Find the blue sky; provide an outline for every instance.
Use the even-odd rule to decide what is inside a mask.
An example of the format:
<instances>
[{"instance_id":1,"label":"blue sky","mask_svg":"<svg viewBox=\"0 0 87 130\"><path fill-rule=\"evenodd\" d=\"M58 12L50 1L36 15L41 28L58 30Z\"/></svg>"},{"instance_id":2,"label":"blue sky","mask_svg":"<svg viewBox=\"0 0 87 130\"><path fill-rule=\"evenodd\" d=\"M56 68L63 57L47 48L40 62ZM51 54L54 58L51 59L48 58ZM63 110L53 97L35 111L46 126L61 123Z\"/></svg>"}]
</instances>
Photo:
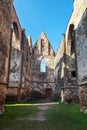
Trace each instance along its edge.
<instances>
[{"instance_id":1,"label":"blue sky","mask_svg":"<svg viewBox=\"0 0 87 130\"><path fill-rule=\"evenodd\" d=\"M34 45L42 31L44 31L46 34L49 40L55 51L59 46L59 44L62 38L62 34L64 33L69 19L73 8L73 0L14 0L14 4L19 20L23 29L24 27L26 31L26 36L31 35L33 44Z\"/></svg>"}]
</instances>

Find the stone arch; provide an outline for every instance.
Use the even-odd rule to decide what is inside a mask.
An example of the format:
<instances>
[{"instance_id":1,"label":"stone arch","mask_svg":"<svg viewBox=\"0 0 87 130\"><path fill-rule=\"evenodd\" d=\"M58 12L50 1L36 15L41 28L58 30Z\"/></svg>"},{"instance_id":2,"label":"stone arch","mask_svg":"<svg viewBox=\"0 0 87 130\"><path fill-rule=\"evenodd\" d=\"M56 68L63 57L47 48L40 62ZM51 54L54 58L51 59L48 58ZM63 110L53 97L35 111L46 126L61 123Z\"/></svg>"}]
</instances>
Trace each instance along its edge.
<instances>
[{"instance_id":1,"label":"stone arch","mask_svg":"<svg viewBox=\"0 0 87 130\"><path fill-rule=\"evenodd\" d=\"M70 57L71 65L73 69L71 71L71 77L76 78L76 54L75 41L75 28L74 24L70 24L68 34L68 39L69 45L70 49L69 47L70 50L69 55L70 53Z\"/></svg>"},{"instance_id":2,"label":"stone arch","mask_svg":"<svg viewBox=\"0 0 87 130\"><path fill-rule=\"evenodd\" d=\"M75 35L74 24L70 24L68 34L68 40L71 45L71 50L70 48L71 54L71 56L74 52L75 54Z\"/></svg>"},{"instance_id":3,"label":"stone arch","mask_svg":"<svg viewBox=\"0 0 87 130\"><path fill-rule=\"evenodd\" d=\"M14 21L14 23L13 21L11 25L12 33L11 48L10 58L10 62L9 77L9 86L11 86L11 83L16 84L15 86L18 86L20 81L20 75L19 77L20 73L20 67L21 61L20 63L21 59L20 51L21 47L21 42L19 36L20 38L19 34L19 30L17 22Z\"/></svg>"},{"instance_id":4,"label":"stone arch","mask_svg":"<svg viewBox=\"0 0 87 130\"><path fill-rule=\"evenodd\" d=\"M20 47L20 43L19 32L18 25L15 21L11 24L12 32L12 49L13 55L15 55L18 59L19 55Z\"/></svg>"}]
</instances>

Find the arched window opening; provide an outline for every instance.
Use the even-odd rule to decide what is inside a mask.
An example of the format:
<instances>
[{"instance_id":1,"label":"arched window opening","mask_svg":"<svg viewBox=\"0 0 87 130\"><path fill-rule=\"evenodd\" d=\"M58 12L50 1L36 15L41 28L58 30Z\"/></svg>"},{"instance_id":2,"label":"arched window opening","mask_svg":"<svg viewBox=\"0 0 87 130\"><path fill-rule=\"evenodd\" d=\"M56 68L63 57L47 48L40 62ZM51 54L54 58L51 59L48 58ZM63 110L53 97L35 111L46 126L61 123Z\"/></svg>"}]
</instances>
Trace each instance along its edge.
<instances>
[{"instance_id":1,"label":"arched window opening","mask_svg":"<svg viewBox=\"0 0 87 130\"><path fill-rule=\"evenodd\" d=\"M16 40L19 39L19 34L18 27L16 22L13 22L11 25L11 27L12 29Z\"/></svg>"},{"instance_id":2,"label":"arched window opening","mask_svg":"<svg viewBox=\"0 0 87 130\"><path fill-rule=\"evenodd\" d=\"M71 56L74 52L75 54L75 34L74 25L72 23L69 28L68 39L71 43Z\"/></svg>"},{"instance_id":3,"label":"arched window opening","mask_svg":"<svg viewBox=\"0 0 87 130\"><path fill-rule=\"evenodd\" d=\"M49 43L48 50L48 55L50 55L50 53L51 47L50 49L50 45Z\"/></svg>"},{"instance_id":4,"label":"arched window opening","mask_svg":"<svg viewBox=\"0 0 87 130\"><path fill-rule=\"evenodd\" d=\"M72 77L76 77L76 71L72 71L71 73Z\"/></svg>"},{"instance_id":5,"label":"arched window opening","mask_svg":"<svg viewBox=\"0 0 87 130\"><path fill-rule=\"evenodd\" d=\"M40 71L41 72L46 72L46 62L44 58L41 60Z\"/></svg>"},{"instance_id":6,"label":"arched window opening","mask_svg":"<svg viewBox=\"0 0 87 130\"><path fill-rule=\"evenodd\" d=\"M44 39L41 39L41 52L43 55L44 49Z\"/></svg>"},{"instance_id":7,"label":"arched window opening","mask_svg":"<svg viewBox=\"0 0 87 130\"><path fill-rule=\"evenodd\" d=\"M41 39L41 45L45 44L44 43L44 39Z\"/></svg>"},{"instance_id":8,"label":"arched window opening","mask_svg":"<svg viewBox=\"0 0 87 130\"><path fill-rule=\"evenodd\" d=\"M68 40L72 40L73 35L74 25L72 23L69 28L68 39Z\"/></svg>"}]
</instances>

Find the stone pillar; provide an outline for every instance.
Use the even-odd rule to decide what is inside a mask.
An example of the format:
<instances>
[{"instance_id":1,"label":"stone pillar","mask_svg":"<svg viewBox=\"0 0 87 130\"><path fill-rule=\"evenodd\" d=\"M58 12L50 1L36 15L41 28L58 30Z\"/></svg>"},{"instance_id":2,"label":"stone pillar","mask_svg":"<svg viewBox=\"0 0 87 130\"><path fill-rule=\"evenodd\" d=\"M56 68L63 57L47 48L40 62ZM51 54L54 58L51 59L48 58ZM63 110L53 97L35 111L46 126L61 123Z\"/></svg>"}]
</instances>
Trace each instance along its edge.
<instances>
[{"instance_id":1,"label":"stone pillar","mask_svg":"<svg viewBox=\"0 0 87 130\"><path fill-rule=\"evenodd\" d=\"M8 75L9 61L10 44L11 42L11 11L12 1L10 0L0 0L0 113L4 111L4 104L6 95L6 91L8 82Z\"/></svg>"},{"instance_id":2,"label":"stone pillar","mask_svg":"<svg viewBox=\"0 0 87 130\"><path fill-rule=\"evenodd\" d=\"M87 113L87 84L79 86L79 92L80 106L80 111L85 112L83 113Z\"/></svg>"},{"instance_id":3,"label":"stone pillar","mask_svg":"<svg viewBox=\"0 0 87 130\"><path fill-rule=\"evenodd\" d=\"M65 102L64 101L64 89L62 89L61 92L61 103Z\"/></svg>"}]
</instances>

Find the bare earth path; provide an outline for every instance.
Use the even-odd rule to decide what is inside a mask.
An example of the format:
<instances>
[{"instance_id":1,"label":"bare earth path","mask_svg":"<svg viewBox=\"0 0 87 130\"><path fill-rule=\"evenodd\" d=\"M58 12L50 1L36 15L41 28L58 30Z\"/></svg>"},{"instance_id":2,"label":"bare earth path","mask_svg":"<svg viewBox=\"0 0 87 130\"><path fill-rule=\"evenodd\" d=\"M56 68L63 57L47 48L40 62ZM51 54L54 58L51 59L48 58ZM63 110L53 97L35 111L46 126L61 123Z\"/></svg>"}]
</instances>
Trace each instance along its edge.
<instances>
[{"instance_id":1,"label":"bare earth path","mask_svg":"<svg viewBox=\"0 0 87 130\"><path fill-rule=\"evenodd\" d=\"M57 103L42 103L40 104L35 104L35 106L39 106L37 108L39 109L39 113L38 111L37 115L30 117L22 118L18 118L18 120L25 120L36 121L41 122L47 120L45 116L45 111L51 106L49 105L59 104Z\"/></svg>"},{"instance_id":2,"label":"bare earth path","mask_svg":"<svg viewBox=\"0 0 87 130\"><path fill-rule=\"evenodd\" d=\"M39 111L40 110L35 117L32 117L28 119L33 121L35 120L38 121L45 121L46 119L45 115L43 114L45 114L45 110L49 109L48 108L48 106L38 106Z\"/></svg>"}]
</instances>

